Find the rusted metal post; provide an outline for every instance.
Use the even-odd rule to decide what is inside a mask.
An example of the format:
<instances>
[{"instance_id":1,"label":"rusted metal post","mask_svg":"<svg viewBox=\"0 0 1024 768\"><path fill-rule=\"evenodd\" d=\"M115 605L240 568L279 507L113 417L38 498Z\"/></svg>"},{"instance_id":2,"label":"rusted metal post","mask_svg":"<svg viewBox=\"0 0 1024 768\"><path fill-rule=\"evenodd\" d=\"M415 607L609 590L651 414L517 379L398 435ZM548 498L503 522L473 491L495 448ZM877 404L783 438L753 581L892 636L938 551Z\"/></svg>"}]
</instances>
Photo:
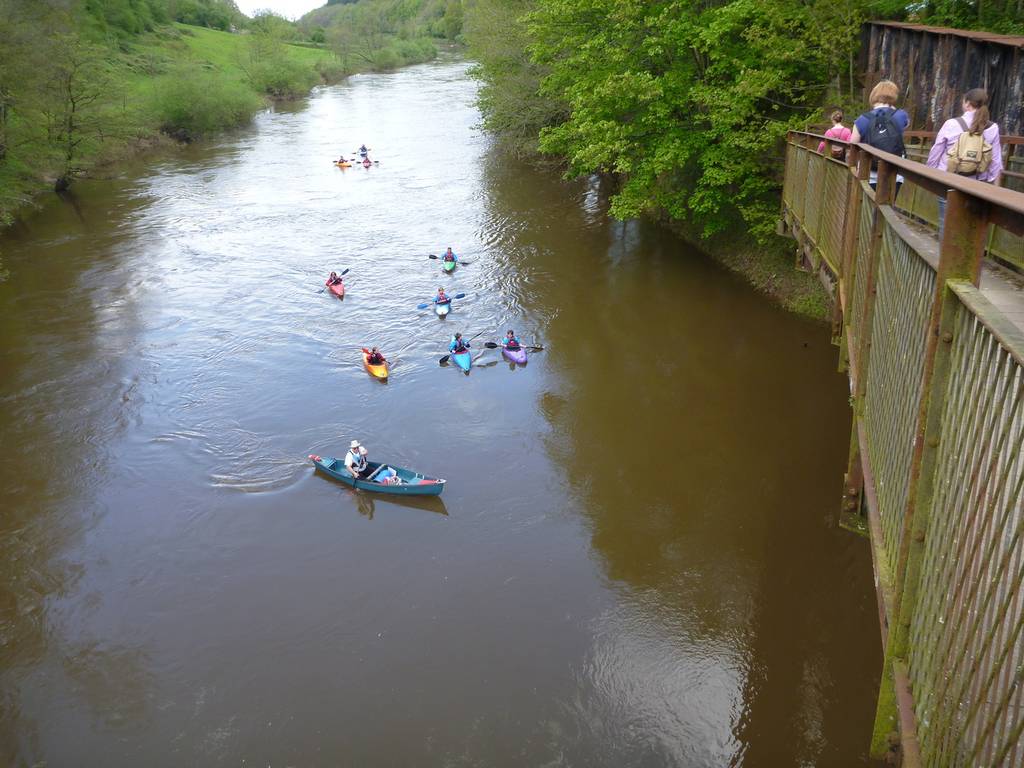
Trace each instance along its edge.
<instances>
[{"instance_id":1,"label":"rusted metal post","mask_svg":"<svg viewBox=\"0 0 1024 768\"><path fill-rule=\"evenodd\" d=\"M934 461L942 434L941 414L948 380L950 343L953 339L953 316L957 303L946 283L950 280L965 280L977 285L988 227L988 207L956 190L949 190L947 200L946 226L941 246L935 293L930 314L916 436L910 469L911 479L904 519L904 533L897 573L897 630L895 636L898 656L905 657L908 632L915 604L929 511L934 491Z\"/></svg>"},{"instance_id":2,"label":"rusted metal post","mask_svg":"<svg viewBox=\"0 0 1024 768\"><path fill-rule=\"evenodd\" d=\"M854 408L858 418L863 415L863 400L866 390L870 359L871 333L877 289L876 283L884 229L884 218L878 207L891 204L896 175L889 164L880 160L878 166L874 212L870 247L868 251L869 261L867 265L858 265L858 272L865 268L859 277L866 280L865 303L862 326L858 331L855 387L853 392ZM871 158L865 154L863 162L870 163Z\"/></svg>"}]
</instances>

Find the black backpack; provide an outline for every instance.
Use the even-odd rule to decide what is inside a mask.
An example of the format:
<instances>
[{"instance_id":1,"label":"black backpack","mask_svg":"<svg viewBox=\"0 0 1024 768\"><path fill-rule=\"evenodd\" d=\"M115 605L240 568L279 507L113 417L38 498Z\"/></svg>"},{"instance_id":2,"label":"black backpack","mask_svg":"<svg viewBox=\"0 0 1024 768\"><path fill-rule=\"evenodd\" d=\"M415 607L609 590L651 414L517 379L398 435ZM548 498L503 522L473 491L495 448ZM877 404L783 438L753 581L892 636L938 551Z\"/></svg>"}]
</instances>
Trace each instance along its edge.
<instances>
[{"instance_id":1,"label":"black backpack","mask_svg":"<svg viewBox=\"0 0 1024 768\"><path fill-rule=\"evenodd\" d=\"M867 133L863 140L869 145L877 149L894 154L900 157L905 157L905 149L903 139L903 129L894 121L895 109L878 109L868 114L869 123Z\"/></svg>"}]
</instances>

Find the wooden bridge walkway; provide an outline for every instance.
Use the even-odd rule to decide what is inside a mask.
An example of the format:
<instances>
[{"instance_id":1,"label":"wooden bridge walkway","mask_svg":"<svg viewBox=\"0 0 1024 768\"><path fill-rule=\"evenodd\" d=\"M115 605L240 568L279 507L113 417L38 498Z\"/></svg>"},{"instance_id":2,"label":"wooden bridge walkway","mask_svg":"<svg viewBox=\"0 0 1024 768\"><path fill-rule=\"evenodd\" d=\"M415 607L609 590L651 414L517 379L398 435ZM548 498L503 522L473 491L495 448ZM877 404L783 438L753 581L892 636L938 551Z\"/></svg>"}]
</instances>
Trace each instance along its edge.
<instances>
[{"instance_id":1,"label":"wooden bridge walkway","mask_svg":"<svg viewBox=\"0 0 1024 768\"><path fill-rule=\"evenodd\" d=\"M885 659L872 745L876 758L898 747L905 766L1015 766L1024 764L1024 492L1024 193L965 179L859 145L849 145L846 162L816 152L822 137L793 131L788 138L781 231L796 238L801 261L835 290L834 337L840 348L840 366L849 373L853 421L849 465L845 480L844 514L866 521L871 541ZM947 199L944 237L937 241L935 199ZM872 159L878 166L876 190L868 181ZM897 196L897 173L906 180Z\"/></svg>"}]
</instances>

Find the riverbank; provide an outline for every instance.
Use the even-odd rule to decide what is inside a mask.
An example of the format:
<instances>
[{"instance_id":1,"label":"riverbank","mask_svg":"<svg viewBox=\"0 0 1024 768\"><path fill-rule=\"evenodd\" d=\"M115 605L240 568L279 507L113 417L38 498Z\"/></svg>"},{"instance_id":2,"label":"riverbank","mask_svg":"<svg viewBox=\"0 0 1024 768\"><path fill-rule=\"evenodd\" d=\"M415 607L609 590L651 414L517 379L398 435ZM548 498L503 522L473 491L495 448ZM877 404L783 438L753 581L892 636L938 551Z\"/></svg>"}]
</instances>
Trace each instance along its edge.
<instances>
[{"instance_id":1,"label":"riverbank","mask_svg":"<svg viewBox=\"0 0 1024 768\"><path fill-rule=\"evenodd\" d=\"M87 99L74 137L55 141L48 119L53 110L47 106L11 122L9 150L0 167L0 226L6 226L35 205L43 194L71 183L74 178L87 177L170 142L189 143L248 123L256 113L275 102L305 97L315 86L333 83L366 68L342 61L327 47L286 42L265 35L232 33L175 23L119 43L115 50L81 45L89 70L80 87ZM432 59L437 52L431 43L403 46L399 67Z\"/></svg>"}]
</instances>

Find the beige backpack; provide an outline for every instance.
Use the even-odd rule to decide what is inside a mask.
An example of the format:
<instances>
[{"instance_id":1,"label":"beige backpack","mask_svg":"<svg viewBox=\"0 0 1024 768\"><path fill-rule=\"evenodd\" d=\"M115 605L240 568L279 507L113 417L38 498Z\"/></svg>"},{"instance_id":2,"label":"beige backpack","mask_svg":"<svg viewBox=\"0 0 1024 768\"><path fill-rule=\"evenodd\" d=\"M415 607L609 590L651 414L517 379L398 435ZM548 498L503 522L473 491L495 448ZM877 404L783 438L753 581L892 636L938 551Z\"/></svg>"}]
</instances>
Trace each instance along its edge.
<instances>
[{"instance_id":1,"label":"beige backpack","mask_svg":"<svg viewBox=\"0 0 1024 768\"><path fill-rule=\"evenodd\" d=\"M985 172L989 168L992 158L992 146L984 138L982 133L971 135L968 124L960 116L957 120L963 130L955 142L947 151L947 171L960 175L971 176Z\"/></svg>"}]
</instances>

